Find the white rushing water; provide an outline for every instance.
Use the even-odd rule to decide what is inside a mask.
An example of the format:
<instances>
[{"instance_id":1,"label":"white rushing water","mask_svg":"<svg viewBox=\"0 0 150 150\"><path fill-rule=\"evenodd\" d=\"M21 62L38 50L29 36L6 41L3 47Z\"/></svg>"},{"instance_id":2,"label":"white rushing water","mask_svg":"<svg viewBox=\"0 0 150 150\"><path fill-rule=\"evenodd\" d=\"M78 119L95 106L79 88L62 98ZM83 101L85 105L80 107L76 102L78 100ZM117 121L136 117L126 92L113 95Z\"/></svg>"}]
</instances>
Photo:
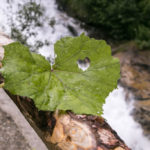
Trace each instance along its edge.
<instances>
[{"instance_id":1,"label":"white rushing water","mask_svg":"<svg viewBox=\"0 0 150 150\"><path fill-rule=\"evenodd\" d=\"M47 40L50 44L48 45L44 44L43 46L39 48L39 53L45 56L45 57L49 57L51 54L53 58L53 46L56 41L63 37L68 36L73 36L73 35L69 28L73 29L75 33L77 36L84 32L85 34L86 32L84 29L80 28L80 26L79 22L63 13L58 10L57 11L57 6L55 2L55 0L42 0L44 1L38 0L32 0L32 2L36 2L36 5L40 5L40 9L37 9L43 12L43 14L39 17L38 18L38 22L43 25L41 26L35 25L36 23L35 22L37 21L34 21L27 27L23 30L21 34L24 36L24 35L28 35L30 33L34 33L34 35L32 35L28 36L27 43L33 47L37 44L35 43L38 41L42 41L43 43ZM3 0L3 5L0 5L0 30L5 32L6 34L10 35L11 33L11 27L14 22L18 30L21 30L22 26L28 21L26 16L24 15L25 13L23 7L26 6L26 8L29 8L28 4L31 4L31 0L21 0L23 1L15 0ZM31 11L26 9L26 13L28 13ZM33 13L32 16L34 16L35 11L30 12ZM22 13L22 14L21 18L19 15ZM18 11L22 10L21 13Z\"/></svg>"},{"instance_id":2,"label":"white rushing water","mask_svg":"<svg viewBox=\"0 0 150 150\"><path fill-rule=\"evenodd\" d=\"M131 96L127 103L124 89L122 87L118 86L118 89L116 89L107 97L106 102L103 107L104 111L103 117L106 119L109 124L118 134L132 150L149 150L150 148L150 141L143 135L143 131L141 127L138 123L134 121L133 116L131 116L131 113L134 107L133 103L134 103L133 97Z\"/></svg>"},{"instance_id":3,"label":"white rushing water","mask_svg":"<svg viewBox=\"0 0 150 150\"><path fill-rule=\"evenodd\" d=\"M33 47L36 45L37 41L42 41L43 43L47 41L51 44L47 45L45 44L39 48L39 52L46 57L49 57L50 55L54 55L53 50L53 45L56 41L62 37L67 36L73 36L72 32L69 30L68 26L71 26L77 33L75 34L79 35L83 32L87 32L80 27L80 23L76 21L76 20L57 10L57 7L54 0L35 0L35 2L44 8L44 14L39 18L39 22L42 23L42 26L36 26L32 22L28 28L22 31L22 35L26 35L30 32L35 33L37 36L31 35L27 38L27 43ZM122 87L118 87L118 89L114 90L108 97L104 106L104 117L112 127L125 142L128 146L134 150L150 150L150 142L142 133L142 129L140 125L134 121L133 117L130 115L133 108L133 101L131 97L130 103L126 103L125 93ZM0 7L0 30L5 33L9 35L11 34L11 26L12 22L16 24L20 30L21 24L18 18L18 10L23 7L23 5L30 1L28 0L21 0L23 1L15 0L2 0ZM24 17L20 20L23 21Z\"/></svg>"}]
</instances>

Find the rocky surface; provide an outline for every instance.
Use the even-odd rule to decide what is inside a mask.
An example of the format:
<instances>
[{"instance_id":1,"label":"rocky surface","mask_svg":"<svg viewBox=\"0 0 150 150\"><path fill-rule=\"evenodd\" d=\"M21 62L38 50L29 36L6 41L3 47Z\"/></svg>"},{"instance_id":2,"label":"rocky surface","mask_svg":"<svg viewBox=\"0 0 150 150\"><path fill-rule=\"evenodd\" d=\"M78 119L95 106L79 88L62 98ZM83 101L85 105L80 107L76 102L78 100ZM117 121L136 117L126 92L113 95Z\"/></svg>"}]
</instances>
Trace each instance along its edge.
<instances>
[{"instance_id":1,"label":"rocky surface","mask_svg":"<svg viewBox=\"0 0 150 150\"><path fill-rule=\"evenodd\" d=\"M22 134L18 129L18 128L11 117L0 109L0 150L31 150L30 145L29 147L28 143L25 139Z\"/></svg>"},{"instance_id":2,"label":"rocky surface","mask_svg":"<svg viewBox=\"0 0 150 150\"><path fill-rule=\"evenodd\" d=\"M120 82L125 88L128 92L127 93L133 92L131 93L133 94L135 101L135 108L133 112L133 113L135 120L139 122L142 126L146 135L150 137L150 51L146 50L144 51L140 51L134 46L130 44L129 43L128 47L124 47L124 48L129 50L122 51L121 49L121 52L116 52L115 56L119 58L120 59L121 67L121 77Z\"/></svg>"}]
</instances>

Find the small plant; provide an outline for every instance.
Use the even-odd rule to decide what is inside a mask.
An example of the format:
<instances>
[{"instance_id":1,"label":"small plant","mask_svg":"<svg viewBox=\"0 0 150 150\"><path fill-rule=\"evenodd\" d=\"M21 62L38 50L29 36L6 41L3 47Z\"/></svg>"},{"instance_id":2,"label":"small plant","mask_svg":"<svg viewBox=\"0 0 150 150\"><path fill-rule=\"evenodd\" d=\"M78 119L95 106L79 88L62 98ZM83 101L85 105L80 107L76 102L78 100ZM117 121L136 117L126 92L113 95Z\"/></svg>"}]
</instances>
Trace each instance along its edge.
<instances>
[{"instance_id":1,"label":"small plant","mask_svg":"<svg viewBox=\"0 0 150 150\"><path fill-rule=\"evenodd\" d=\"M83 34L78 37L67 37L63 38L55 43L54 48L56 54L55 63L51 66L49 62L42 56L38 54L30 52L27 47L17 42L4 46L5 51L5 55L3 61L2 60L3 67L1 70L5 83L3 87L15 95L26 96L32 99L39 110L51 111L60 110L70 110L77 114L85 114L102 115L102 106L105 101L105 99L112 90L117 87L117 81L120 76L120 65L118 59L111 57L111 51L110 46L107 45L105 41L92 39L91 39Z\"/></svg>"}]
</instances>

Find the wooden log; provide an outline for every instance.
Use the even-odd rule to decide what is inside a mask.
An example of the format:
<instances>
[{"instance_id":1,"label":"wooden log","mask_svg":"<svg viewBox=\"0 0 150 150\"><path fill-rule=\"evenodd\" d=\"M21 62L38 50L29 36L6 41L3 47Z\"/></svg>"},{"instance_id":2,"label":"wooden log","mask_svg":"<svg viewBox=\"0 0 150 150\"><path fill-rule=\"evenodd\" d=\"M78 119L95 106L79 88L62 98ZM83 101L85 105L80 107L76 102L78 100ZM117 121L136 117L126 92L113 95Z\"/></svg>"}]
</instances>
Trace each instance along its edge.
<instances>
[{"instance_id":1,"label":"wooden log","mask_svg":"<svg viewBox=\"0 0 150 150\"><path fill-rule=\"evenodd\" d=\"M109 126L105 120L101 117L90 115L76 115L73 113L69 111L66 112L62 111L51 112L47 111L38 111L38 110L35 106L33 100L30 99L26 97L16 96L11 94L7 91L6 91L8 94L16 104L23 114L28 121L50 150L130 150L126 145L119 137L115 131ZM1 33L0 34L0 54L1 60L3 57L3 51L4 53L2 46L10 43L12 40L8 38L8 37ZM3 82L3 78L1 76L0 78L1 82Z\"/></svg>"}]
</instances>

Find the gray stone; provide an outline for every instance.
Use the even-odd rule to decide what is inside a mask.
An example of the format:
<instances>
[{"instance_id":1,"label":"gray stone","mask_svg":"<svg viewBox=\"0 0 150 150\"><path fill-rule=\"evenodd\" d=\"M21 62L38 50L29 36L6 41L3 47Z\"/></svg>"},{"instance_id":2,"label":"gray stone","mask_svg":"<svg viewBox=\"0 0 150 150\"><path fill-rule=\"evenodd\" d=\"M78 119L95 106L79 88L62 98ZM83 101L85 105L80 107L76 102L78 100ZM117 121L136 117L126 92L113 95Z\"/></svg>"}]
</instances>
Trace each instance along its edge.
<instances>
[{"instance_id":1,"label":"gray stone","mask_svg":"<svg viewBox=\"0 0 150 150\"><path fill-rule=\"evenodd\" d=\"M31 150L30 146L29 145L22 134L18 129L18 128L15 123L11 117L11 116L4 112L0 109L0 150Z\"/></svg>"}]
</instances>

